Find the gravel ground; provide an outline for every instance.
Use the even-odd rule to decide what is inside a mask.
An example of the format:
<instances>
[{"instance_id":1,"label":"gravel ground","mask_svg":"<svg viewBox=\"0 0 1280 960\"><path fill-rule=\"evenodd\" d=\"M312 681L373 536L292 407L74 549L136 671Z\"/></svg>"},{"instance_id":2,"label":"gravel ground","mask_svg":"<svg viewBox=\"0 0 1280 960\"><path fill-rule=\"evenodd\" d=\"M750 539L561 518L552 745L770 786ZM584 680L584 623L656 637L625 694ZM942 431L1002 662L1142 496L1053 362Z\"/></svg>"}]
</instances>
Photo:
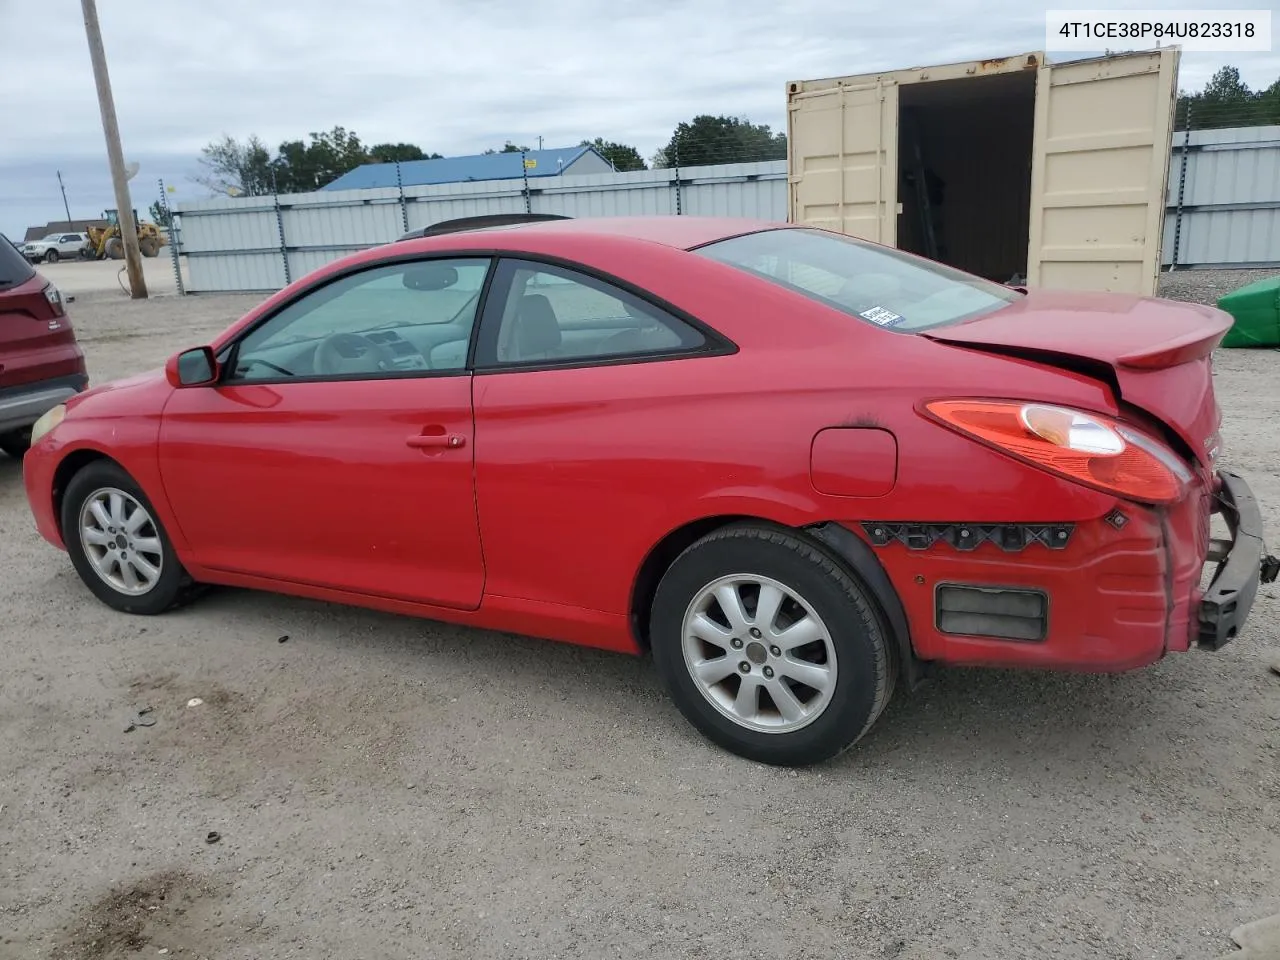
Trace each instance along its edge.
<instances>
[{"instance_id":1,"label":"gravel ground","mask_svg":"<svg viewBox=\"0 0 1280 960\"><path fill-rule=\"evenodd\" d=\"M789 773L740 761L706 744L664 699L649 661L286 598L225 590L173 615L145 620L110 614L90 597L64 558L34 534L15 463L0 458L0 559L9 596L0 647L0 958L36 958L483 957L932 958L1214 958L1231 951L1230 929L1280 908L1280 680L1266 668L1278 654L1276 588L1265 587L1245 635L1217 654L1195 652L1116 678L946 670L915 699L898 698L859 747L825 767ZM134 304L116 293L87 291L72 313L96 381L144 369L221 328L256 298L162 297ZM1272 529L1280 529L1280 436L1275 352L1222 351L1217 366L1229 461L1250 476ZM1245 279L1242 274L1168 277L1174 295L1212 299ZM149 705L154 725L123 732L133 711Z\"/></svg>"},{"instance_id":2,"label":"gravel ground","mask_svg":"<svg viewBox=\"0 0 1280 960\"><path fill-rule=\"evenodd\" d=\"M1162 274L1159 284L1159 295L1167 298L1214 305L1218 298L1243 286L1276 276L1279 270L1238 269L1234 270L1203 270L1181 271Z\"/></svg>"}]
</instances>

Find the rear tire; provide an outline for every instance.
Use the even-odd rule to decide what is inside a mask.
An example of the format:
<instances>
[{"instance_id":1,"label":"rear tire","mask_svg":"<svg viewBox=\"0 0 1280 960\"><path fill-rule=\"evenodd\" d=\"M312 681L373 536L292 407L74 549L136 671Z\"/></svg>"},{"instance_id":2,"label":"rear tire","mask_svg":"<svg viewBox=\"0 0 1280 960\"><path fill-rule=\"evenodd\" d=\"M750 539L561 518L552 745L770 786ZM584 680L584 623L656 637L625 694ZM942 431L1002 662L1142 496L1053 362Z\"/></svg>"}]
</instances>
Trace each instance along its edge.
<instances>
[{"instance_id":1,"label":"rear tire","mask_svg":"<svg viewBox=\"0 0 1280 960\"><path fill-rule=\"evenodd\" d=\"M194 595L196 587L177 557L170 540L145 493L126 471L113 462L98 459L76 473L68 485L60 511L63 539L75 569L87 587L105 604L121 612L142 615L156 615L185 603Z\"/></svg>"},{"instance_id":2,"label":"rear tire","mask_svg":"<svg viewBox=\"0 0 1280 960\"><path fill-rule=\"evenodd\" d=\"M764 526L735 524L707 535L678 556L660 582L652 608L651 643L655 661L678 708L691 723L717 745L749 760L785 766L808 765L830 759L856 743L872 727L891 697L897 667L890 638L863 586L823 550L787 530Z\"/></svg>"},{"instance_id":3,"label":"rear tire","mask_svg":"<svg viewBox=\"0 0 1280 960\"><path fill-rule=\"evenodd\" d=\"M147 238L140 241L139 247L143 256L150 258L157 256L159 249L158 243L153 239Z\"/></svg>"}]
</instances>

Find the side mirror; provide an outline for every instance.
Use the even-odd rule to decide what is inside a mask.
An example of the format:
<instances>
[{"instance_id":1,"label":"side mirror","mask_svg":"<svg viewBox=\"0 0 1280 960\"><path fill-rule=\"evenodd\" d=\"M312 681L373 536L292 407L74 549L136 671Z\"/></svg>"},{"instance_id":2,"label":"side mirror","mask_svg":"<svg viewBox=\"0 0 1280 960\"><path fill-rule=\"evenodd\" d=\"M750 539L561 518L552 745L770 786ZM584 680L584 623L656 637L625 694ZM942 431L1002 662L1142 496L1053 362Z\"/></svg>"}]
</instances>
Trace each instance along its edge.
<instances>
[{"instance_id":1,"label":"side mirror","mask_svg":"<svg viewBox=\"0 0 1280 960\"><path fill-rule=\"evenodd\" d=\"M218 374L218 365L212 349L206 345L181 352L170 358L165 365L165 373L170 384L176 388L206 385L216 381Z\"/></svg>"}]
</instances>

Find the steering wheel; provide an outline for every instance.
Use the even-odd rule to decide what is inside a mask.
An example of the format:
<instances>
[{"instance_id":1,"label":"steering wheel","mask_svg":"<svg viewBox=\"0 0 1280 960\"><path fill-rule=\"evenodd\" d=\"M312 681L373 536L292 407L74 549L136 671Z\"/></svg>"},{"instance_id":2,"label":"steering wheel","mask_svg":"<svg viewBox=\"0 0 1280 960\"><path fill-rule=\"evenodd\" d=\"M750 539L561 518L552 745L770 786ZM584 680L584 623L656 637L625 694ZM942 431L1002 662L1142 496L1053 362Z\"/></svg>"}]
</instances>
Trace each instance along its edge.
<instances>
[{"instance_id":1,"label":"steering wheel","mask_svg":"<svg viewBox=\"0 0 1280 960\"><path fill-rule=\"evenodd\" d=\"M313 364L318 375L335 375L382 372L391 369L394 364L394 356L388 348L359 334L346 332L338 332L325 337L316 347Z\"/></svg>"}]
</instances>

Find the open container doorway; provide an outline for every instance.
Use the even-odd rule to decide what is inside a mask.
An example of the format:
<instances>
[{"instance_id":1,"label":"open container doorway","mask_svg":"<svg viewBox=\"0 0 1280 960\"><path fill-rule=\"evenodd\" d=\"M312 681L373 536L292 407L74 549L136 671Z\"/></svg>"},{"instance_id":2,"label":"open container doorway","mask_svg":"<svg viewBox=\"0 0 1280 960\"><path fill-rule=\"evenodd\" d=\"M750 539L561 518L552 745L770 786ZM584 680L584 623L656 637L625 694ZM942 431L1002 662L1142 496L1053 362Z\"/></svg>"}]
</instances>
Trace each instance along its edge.
<instances>
[{"instance_id":1,"label":"open container doorway","mask_svg":"<svg viewBox=\"0 0 1280 960\"><path fill-rule=\"evenodd\" d=\"M1018 280L1041 287L1154 295L1158 281L1180 54L1177 48L1160 49L1048 64L1042 53L861 75L791 82L787 85L789 221L821 227L921 254L998 282Z\"/></svg>"},{"instance_id":2,"label":"open container doorway","mask_svg":"<svg viewBox=\"0 0 1280 960\"><path fill-rule=\"evenodd\" d=\"M1035 72L1023 72L961 80L905 85L899 93L897 247L1002 283L1026 277L1030 227L1030 201L1035 111Z\"/></svg>"}]
</instances>

